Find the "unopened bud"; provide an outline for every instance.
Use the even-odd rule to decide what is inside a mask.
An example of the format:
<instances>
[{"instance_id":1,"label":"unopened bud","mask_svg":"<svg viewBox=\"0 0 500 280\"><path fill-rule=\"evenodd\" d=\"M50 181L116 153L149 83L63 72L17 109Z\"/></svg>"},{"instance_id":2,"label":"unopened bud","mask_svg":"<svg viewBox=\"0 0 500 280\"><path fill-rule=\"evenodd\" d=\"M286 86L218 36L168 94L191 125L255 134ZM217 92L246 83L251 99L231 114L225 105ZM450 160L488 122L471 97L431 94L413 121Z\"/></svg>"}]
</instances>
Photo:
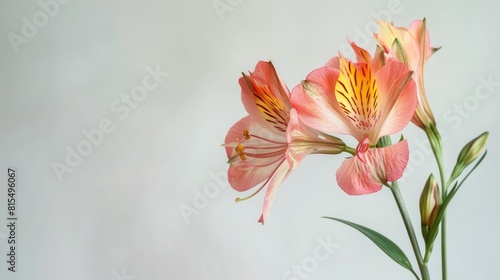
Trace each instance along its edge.
<instances>
[{"instance_id":1,"label":"unopened bud","mask_svg":"<svg viewBox=\"0 0 500 280\"><path fill-rule=\"evenodd\" d=\"M437 216L441 202L440 191L437 183L432 173L428 179L423 189L420 199L420 209L421 219L422 233L425 240L428 234L429 230L433 225Z\"/></svg>"},{"instance_id":2,"label":"unopened bud","mask_svg":"<svg viewBox=\"0 0 500 280\"><path fill-rule=\"evenodd\" d=\"M482 154L485 149L488 140L489 132L485 132L480 135L465 145L462 149L458 157L457 162L451 176L454 179L458 177L466 167L472 163L480 154Z\"/></svg>"}]
</instances>

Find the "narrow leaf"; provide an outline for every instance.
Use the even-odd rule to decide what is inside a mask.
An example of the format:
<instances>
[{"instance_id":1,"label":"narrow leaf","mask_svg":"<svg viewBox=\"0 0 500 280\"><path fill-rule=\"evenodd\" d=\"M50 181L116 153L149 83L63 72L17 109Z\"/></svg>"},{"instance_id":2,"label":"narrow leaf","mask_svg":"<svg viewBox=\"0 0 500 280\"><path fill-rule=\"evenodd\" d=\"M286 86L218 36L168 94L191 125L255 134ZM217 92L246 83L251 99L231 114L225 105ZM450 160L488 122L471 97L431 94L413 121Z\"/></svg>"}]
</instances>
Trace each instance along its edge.
<instances>
[{"instance_id":1,"label":"narrow leaf","mask_svg":"<svg viewBox=\"0 0 500 280\"><path fill-rule=\"evenodd\" d=\"M409 260L404 253L396 244L386 237L379 233L366 227L360 225L355 223L340 219L331 217L322 217L329 219L337 221L345 224L357 230L363 234L367 237L373 242L392 259L397 263L407 269L411 272L418 278L418 277L412 268L411 264Z\"/></svg>"}]
</instances>

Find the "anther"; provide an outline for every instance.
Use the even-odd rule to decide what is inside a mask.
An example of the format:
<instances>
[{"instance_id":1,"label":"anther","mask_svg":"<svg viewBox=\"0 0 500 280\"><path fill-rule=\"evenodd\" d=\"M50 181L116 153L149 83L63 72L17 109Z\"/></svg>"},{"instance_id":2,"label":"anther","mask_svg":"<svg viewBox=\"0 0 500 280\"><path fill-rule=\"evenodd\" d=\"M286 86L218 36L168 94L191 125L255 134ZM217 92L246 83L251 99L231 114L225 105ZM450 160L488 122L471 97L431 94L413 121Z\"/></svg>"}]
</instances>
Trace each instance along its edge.
<instances>
[{"instance_id":1,"label":"anther","mask_svg":"<svg viewBox=\"0 0 500 280\"><path fill-rule=\"evenodd\" d=\"M235 148L235 150L238 154L239 156L242 160L246 160L246 157L244 153L245 148L240 142Z\"/></svg>"},{"instance_id":2,"label":"anther","mask_svg":"<svg viewBox=\"0 0 500 280\"><path fill-rule=\"evenodd\" d=\"M249 131L248 130L244 130L243 133L244 136L246 140L249 140L250 138Z\"/></svg>"}]
</instances>

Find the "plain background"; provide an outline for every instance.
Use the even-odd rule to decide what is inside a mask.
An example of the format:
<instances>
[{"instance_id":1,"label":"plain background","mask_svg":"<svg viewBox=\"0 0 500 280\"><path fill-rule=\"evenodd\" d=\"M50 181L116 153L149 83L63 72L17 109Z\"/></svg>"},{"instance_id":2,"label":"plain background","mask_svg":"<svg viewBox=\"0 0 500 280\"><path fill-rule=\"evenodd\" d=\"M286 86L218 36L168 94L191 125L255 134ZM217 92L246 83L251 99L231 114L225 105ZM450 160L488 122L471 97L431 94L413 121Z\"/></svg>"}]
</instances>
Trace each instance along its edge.
<instances>
[{"instance_id":1,"label":"plain background","mask_svg":"<svg viewBox=\"0 0 500 280\"><path fill-rule=\"evenodd\" d=\"M347 219L378 230L400 245L416 267L410 245L391 193L386 189L370 196L348 197L336 184L334 175L345 156L309 156L280 188L266 226L258 224L264 194L239 204L233 200L240 195L226 184L227 159L221 145L230 126L245 115L237 81L243 71L253 70L257 61L272 59L280 75L291 89L309 73L346 48L347 37L373 52L375 46L371 36L374 18L392 21L399 26L409 26L413 20L426 17L432 45L443 48L428 61L426 75L426 89L440 129L446 136L444 153L448 175L462 146L483 131L490 130L489 155L456 196L449 209L449 279L494 279L498 274L500 223L500 192L498 181L500 81L499 6L493 1L412 1L408 0L374 1L256 1L238 0L160 1L92 1L72 0L51 6L52 14L44 18L42 5L48 1L1 1L0 8L0 168L0 279L145 280L175 279L413 279L412 275L394 263L366 238L347 226L320 218L325 215ZM402 132L410 141L412 157L404 181L400 185L419 237L418 197L428 174L437 170L422 131L411 125ZM7 272L7 169L10 165L18 170L17 199L17 273ZM82 131L93 131L107 118L113 127L60 181L53 167L56 162L64 164L69 149L74 149L86 139ZM125 115L111 107L119 105L148 74L147 66L169 74ZM440 279L439 242L429 264L433 279ZM37 32L23 34L23 25L38 20ZM301 277L288 272L295 266L305 266ZM13 47L12 34L24 37L23 43ZM335 243L335 248L328 251L321 247L322 242ZM343 137L348 144L356 145L351 137ZM180 209L190 209L190 215L183 216ZM315 260L315 251L327 257ZM227 9L218 14L214 5Z\"/></svg>"}]
</instances>

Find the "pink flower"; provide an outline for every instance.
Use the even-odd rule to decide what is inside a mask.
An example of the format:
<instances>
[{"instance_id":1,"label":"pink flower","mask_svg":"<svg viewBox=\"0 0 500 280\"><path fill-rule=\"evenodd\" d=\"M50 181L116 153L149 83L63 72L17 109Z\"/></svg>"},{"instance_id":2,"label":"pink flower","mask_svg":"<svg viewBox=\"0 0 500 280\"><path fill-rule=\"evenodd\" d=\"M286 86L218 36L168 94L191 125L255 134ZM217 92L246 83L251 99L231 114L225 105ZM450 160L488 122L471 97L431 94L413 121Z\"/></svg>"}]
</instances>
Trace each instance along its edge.
<instances>
[{"instance_id":1,"label":"pink flower","mask_svg":"<svg viewBox=\"0 0 500 280\"><path fill-rule=\"evenodd\" d=\"M429 38L424 19L414 21L409 28L396 27L389 23L384 21L377 21L380 31L375 37L383 51L388 57L397 59L397 60L406 64L411 71L414 71L413 78L416 83L417 87L418 104L412 120L416 125L423 129L431 125L435 126L436 124L434 116L427 99L424 84L424 73L426 61L432 54L438 50L437 48L431 48Z\"/></svg>"},{"instance_id":2,"label":"pink flower","mask_svg":"<svg viewBox=\"0 0 500 280\"><path fill-rule=\"evenodd\" d=\"M240 78L239 83L242 89L242 100L249 115L237 122L229 131L225 140L225 146L230 165L228 172L228 179L232 187L238 191L246 191L261 183L263 184L252 195L236 201L244 200L252 197L267 186L262 214L258 222L264 223L267 217L277 191L279 187L291 171L295 169L303 158L309 154L320 153L337 154L344 150L345 145L340 139L323 133L304 125L291 105L289 91L285 84L279 78L271 62L262 61L257 64L254 72Z\"/></svg>"},{"instance_id":3,"label":"pink flower","mask_svg":"<svg viewBox=\"0 0 500 280\"><path fill-rule=\"evenodd\" d=\"M407 141L405 140L391 146L380 148L374 148L380 137L393 134L402 130L409 122L414 112L417 101L415 84L411 78L412 73L405 64L391 59L386 64L380 64L378 60L373 60L367 51L351 43L357 57L358 62L353 62L341 56L331 59L325 66L310 73L302 84L294 88L292 94L292 103L304 123L315 129L331 134L348 134L353 136L359 141L354 156L344 161L336 174L338 184L347 193L353 195L368 194L380 190L382 185L400 178L407 164L409 155Z\"/></svg>"}]
</instances>

